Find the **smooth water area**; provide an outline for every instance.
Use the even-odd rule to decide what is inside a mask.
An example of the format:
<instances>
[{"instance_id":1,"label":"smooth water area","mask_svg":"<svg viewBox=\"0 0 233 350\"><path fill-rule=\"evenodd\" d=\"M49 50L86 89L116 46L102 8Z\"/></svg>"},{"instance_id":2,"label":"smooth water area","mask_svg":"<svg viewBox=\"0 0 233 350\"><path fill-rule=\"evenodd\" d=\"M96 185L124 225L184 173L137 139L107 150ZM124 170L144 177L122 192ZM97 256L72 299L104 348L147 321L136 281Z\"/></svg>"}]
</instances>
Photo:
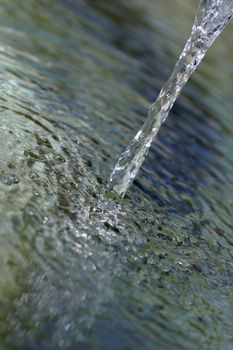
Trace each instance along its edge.
<instances>
[{"instance_id":1,"label":"smooth water area","mask_svg":"<svg viewBox=\"0 0 233 350\"><path fill-rule=\"evenodd\" d=\"M178 60L171 76L160 92L156 101L150 106L146 122L138 132L129 146L119 159L111 175L110 179L111 187L119 194L124 196L126 192L136 175L147 154L152 142L157 134L163 122L165 122L172 107L183 87L187 82L204 57L208 49L212 44L232 17L233 13L233 0L201 0L193 26L191 35L186 44L183 51Z\"/></svg>"},{"instance_id":2,"label":"smooth water area","mask_svg":"<svg viewBox=\"0 0 233 350\"><path fill-rule=\"evenodd\" d=\"M127 145L129 139L143 123L148 104L152 102L168 75L190 30L198 3L192 0L147 0L127 1L76 0L36 1L2 0L0 4L1 15L0 34L0 264L0 350L121 350L233 349L233 225L232 218L233 196L233 169L232 148L233 144L232 101L233 82L232 67L233 42L231 25L226 28L184 90L151 148L136 180L123 199L106 189L110 172L120 153Z\"/></svg>"}]
</instances>

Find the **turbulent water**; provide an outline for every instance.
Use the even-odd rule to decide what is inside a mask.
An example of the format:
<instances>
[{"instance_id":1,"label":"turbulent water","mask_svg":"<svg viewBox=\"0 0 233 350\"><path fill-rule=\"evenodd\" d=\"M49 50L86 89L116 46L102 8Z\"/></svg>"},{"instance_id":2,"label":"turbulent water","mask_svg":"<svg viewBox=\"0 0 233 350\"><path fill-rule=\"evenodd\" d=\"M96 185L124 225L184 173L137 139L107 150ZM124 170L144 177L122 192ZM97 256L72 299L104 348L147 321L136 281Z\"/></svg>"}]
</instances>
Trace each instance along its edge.
<instances>
[{"instance_id":1,"label":"turbulent water","mask_svg":"<svg viewBox=\"0 0 233 350\"><path fill-rule=\"evenodd\" d=\"M122 201L114 192L106 190L109 174L121 151L142 123L148 103L153 101L152 90L158 92L168 73L191 26L196 4L191 0L147 0L129 1L75 0L37 1L1 0L0 5L1 15L0 38L0 260L0 350L123 350L232 349L233 345L233 238L232 227L233 186L232 61L233 47L231 26L225 31L184 91L171 113L173 117L166 122L141 169L141 174Z\"/></svg>"},{"instance_id":2,"label":"turbulent water","mask_svg":"<svg viewBox=\"0 0 233 350\"><path fill-rule=\"evenodd\" d=\"M201 0L190 38L189 38L179 59L176 64L173 72L167 83L163 87L156 101L150 106L146 122L138 132L129 146L119 159L110 178L111 186L118 194L124 196L131 183L132 183L139 169L145 158L150 147L162 124L166 120L171 109L175 101L179 95L183 87L187 82L191 75L200 63L205 55L208 49L212 44L232 17L233 13L233 0Z\"/></svg>"}]
</instances>

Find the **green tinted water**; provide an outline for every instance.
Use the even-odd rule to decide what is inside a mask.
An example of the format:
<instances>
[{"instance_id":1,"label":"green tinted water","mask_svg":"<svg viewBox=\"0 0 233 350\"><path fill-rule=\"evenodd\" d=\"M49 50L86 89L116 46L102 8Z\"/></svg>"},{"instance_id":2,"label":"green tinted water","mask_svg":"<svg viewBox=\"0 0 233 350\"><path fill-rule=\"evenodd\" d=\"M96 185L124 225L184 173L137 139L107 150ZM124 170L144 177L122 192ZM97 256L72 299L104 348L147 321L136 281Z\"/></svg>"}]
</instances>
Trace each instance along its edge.
<instances>
[{"instance_id":1,"label":"green tinted water","mask_svg":"<svg viewBox=\"0 0 233 350\"><path fill-rule=\"evenodd\" d=\"M1 19L0 36L1 42L0 113L0 252L1 269L0 284L0 323L1 349L182 349L232 349L232 287L233 243L231 210L232 206L232 97L231 30L225 32L184 92L174 109L173 116L163 128L142 169L140 177L123 201L104 189L109 175L118 156L143 121L148 104L153 98L151 91L160 89L190 28L195 4L169 1L165 4L158 1L124 2L77 1L28 1L23 3L15 0L1 2Z\"/></svg>"}]
</instances>

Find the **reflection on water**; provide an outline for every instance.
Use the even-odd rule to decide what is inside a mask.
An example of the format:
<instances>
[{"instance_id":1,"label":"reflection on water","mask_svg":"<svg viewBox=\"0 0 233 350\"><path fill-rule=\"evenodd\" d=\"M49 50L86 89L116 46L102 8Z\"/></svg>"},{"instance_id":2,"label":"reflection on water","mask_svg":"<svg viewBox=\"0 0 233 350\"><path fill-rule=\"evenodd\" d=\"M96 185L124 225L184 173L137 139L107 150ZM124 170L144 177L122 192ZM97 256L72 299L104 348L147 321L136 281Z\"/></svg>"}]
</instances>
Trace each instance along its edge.
<instances>
[{"instance_id":1,"label":"reflection on water","mask_svg":"<svg viewBox=\"0 0 233 350\"><path fill-rule=\"evenodd\" d=\"M232 272L233 242L231 210L232 206L232 101L231 28L222 36L175 106L173 116L163 128L142 169L141 175L125 199L121 201L113 194L105 190L105 185L115 161L143 121L148 105L165 80L190 27L195 3L168 0L167 7L159 1L118 2L82 1L1 1L0 51L1 59L0 98L0 218L0 265L0 331L1 349L201 349L232 349Z\"/></svg>"}]
</instances>

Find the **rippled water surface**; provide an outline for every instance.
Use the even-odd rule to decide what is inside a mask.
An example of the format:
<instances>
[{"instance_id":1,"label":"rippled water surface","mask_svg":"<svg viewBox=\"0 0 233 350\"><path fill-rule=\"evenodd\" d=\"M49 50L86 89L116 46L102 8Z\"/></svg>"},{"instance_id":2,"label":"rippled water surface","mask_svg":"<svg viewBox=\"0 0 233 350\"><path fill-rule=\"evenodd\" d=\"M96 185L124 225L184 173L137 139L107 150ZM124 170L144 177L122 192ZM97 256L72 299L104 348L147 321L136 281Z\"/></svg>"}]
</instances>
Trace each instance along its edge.
<instances>
[{"instance_id":1,"label":"rippled water surface","mask_svg":"<svg viewBox=\"0 0 233 350\"><path fill-rule=\"evenodd\" d=\"M0 6L1 13L0 32L0 219L0 336L1 350L46 350L69 349L92 350L229 349L233 348L233 223L232 218L233 196L233 162L232 158L233 134L232 24L223 34L213 47L173 108L170 119L162 128L137 179L123 201L105 188L114 164L137 130L144 122L149 103L153 101L167 77L190 31L197 1L170 0L106 1L81 0L35 1L2 0Z\"/></svg>"}]
</instances>

